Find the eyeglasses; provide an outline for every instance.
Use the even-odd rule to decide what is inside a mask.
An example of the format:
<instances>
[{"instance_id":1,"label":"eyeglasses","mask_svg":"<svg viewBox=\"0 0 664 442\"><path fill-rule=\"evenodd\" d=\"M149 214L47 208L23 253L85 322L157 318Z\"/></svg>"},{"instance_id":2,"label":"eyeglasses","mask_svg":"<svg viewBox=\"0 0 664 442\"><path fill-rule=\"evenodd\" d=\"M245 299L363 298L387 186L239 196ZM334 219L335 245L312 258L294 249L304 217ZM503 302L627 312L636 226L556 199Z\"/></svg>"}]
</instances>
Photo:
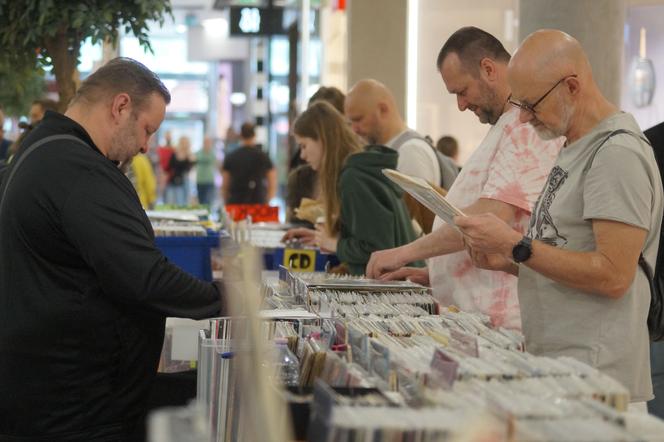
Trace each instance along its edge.
<instances>
[{"instance_id":1,"label":"eyeglasses","mask_svg":"<svg viewBox=\"0 0 664 442\"><path fill-rule=\"evenodd\" d=\"M536 112L535 107L539 104L560 84L569 78L576 77L578 76L576 74L572 74L566 76L562 78L557 82L543 95L531 105L527 103L523 102L518 102L511 99L511 94L508 98L508 103L520 109L528 112L534 115Z\"/></svg>"}]
</instances>

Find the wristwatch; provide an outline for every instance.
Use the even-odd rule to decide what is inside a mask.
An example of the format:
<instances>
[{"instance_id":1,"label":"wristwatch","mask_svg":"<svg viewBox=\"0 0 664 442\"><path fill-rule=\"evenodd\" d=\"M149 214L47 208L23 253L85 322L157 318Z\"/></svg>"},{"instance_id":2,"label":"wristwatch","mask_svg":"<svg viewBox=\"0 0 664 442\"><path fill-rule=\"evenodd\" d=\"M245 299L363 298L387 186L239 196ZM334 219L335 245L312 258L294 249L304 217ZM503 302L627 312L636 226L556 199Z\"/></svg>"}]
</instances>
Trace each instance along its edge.
<instances>
[{"instance_id":1,"label":"wristwatch","mask_svg":"<svg viewBox=\"0 0 664 442\"><path fill-rule=\"evenodd\" d=\"M530 258L532 254L532 239L526 236L525 236L512 248L512 254L513 260L517 263L524 262Z\"/></svg>"}]
</instances>

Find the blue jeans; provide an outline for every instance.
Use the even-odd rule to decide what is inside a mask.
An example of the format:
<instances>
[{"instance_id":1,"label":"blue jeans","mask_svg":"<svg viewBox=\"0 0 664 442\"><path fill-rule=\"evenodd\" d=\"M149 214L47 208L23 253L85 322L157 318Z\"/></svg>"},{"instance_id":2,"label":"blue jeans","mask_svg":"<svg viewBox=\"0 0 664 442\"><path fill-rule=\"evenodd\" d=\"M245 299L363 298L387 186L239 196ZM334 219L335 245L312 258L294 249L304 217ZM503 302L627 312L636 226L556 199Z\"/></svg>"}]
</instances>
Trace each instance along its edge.
<instances>
[{"instance_id":1,"label":"blue jeans","mask_svg":"<svg viewBox=\"0 0 664 442\"><path fill-rule=\"evenodd\" d=\"M165 200L166 204L174 205L179 206L186 206L188 202L187 192L187 188L184 184L180 185L174 185L170 184L166 186L165 193Z\"/></svg>"},{"instance_id":2,"label":"blue jeans","mask_svg":"<svg viewBox=\"0 0 664 442\"><path fill-rule=\"evenodd\" d=\"M197 183L197 188L199 204L206 205L211 208L215 200L215 196L216 190L214 183Z\"/></svg>"}]
</instances>

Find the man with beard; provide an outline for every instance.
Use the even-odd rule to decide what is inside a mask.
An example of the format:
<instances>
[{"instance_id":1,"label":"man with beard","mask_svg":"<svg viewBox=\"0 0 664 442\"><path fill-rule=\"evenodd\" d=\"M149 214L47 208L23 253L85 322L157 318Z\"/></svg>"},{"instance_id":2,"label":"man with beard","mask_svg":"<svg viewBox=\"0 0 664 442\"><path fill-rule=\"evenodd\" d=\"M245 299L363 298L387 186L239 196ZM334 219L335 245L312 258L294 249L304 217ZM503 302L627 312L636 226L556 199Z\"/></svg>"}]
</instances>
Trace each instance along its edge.
<instances>
[{"instance_id":1,"label":"man with beard","mask_svg":"<svg viewBox=\"0 0 664 442\"><path fill-rule=\"evenodd\" d=\"M518 290L527 349L534 354L551 357L570 356L595 367L622 382L630 391L633 409L646 412L646 402L652 398L647 320L650 292L647 277L639 262L642 257L651 268L655 268L662 216L662 184L653 152L633 117L620 111L601 94L594 80L588 59L578 41L559 30L540 30L527 37L509 64L508 75L513 94L511 102L520 112L520 120L531 125L544 138L566 136L566 141L533 212L526 236L492 214L455 218L457 225L464 233L476 265L518 275Z\"/></svg>"},{"instance_id":2,"label":"man with beard","mask_svg":"<svg viewBox=\"0 0 664 442\"><path fill-rule=\"evenodd\" d=\"M429 141L413 130L407 127L398 111L395 99L391 92L384 84L372 79L365 79L357 82L348 93L345 100L345 113L351 124L353 131L369 143L387 146L399 152L397 170L408 175L419 177L446 190L450 188L457 176L458 172L453 162L442 155L439 156Z\"/></svg>"},{"instance_id":3,"label":"man with beard","mask_svg":"<svg viewBox=\"0 0 664 442\"><path fill-rule=\"evenodd\" d=\"M492 125L485 138L465 164L447 197L456 206L468 214L491 213L518 231L525 232L531 211L560 148L563 140L542 141L531 127L518 121L518 111L507 103L510 92L506 73L510 55L496 38L484 31L474 27L464 27L455 32L442 47L437 60L437 65L447 90L456 95L459 111L472 110L481 121ZM490 317L494 325L518 330L521 326L515 276L476 269L464 249L463 239L458 230L437 218L432 233L404 246L374 253L367 266L366 275L386 279L409 279L432 287L434 296L445 305L456 305L466 311L482 312ZM406 263L432 257L425 269L403 267Z\"/></svg>"},{"instance_id":4,"label":"man with beard","mask_svg":"<svg viewBox=\"0 0 664 442\"><path fill-rule=\"evenodd\" d=\"M150 387L155 376L162 345L166 316L204 318L222 313L222 288L195 278L170 263L154 245L154 233L134 188L117 165L148 149L148 140L161 124L170 95L158 77L141 64L131 59L116 58L85 79L64 115L48 111L40 124L29 133L3 177L0 193L0 440L133 440L140 437Z\"/></svg>"},{"instance_id":5,"label":"man with beard","mask_svg":"<svg viewBox=\"0 0 664 442\"><path fill-rule=\"evenodd\" d=\"M381 83L372 79L365 79L358 82L352 87L345 100L345 113L351 124L353 131L371 144L384 145L399 152L396 170L405 174L421 178L448 191L459 173L453 161L436 150L428 139L407 127L398 111L393 94ZM430 233L434 220L434 215L420 203L406 193L403 197L411 217L424 234Z\"/></svg>"}]
</instances>

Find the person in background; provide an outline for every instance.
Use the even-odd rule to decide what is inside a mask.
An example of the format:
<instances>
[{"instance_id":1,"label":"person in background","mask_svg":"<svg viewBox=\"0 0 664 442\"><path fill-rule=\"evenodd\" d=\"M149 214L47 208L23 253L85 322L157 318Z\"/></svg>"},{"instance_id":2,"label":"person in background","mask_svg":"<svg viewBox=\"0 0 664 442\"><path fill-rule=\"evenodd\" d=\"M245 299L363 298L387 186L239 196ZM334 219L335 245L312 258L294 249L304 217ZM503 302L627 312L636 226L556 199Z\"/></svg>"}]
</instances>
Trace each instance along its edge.
<instances>
[{"instance_id":1,"label":"person in background","mask_svg":"<svg viewBox=\"0 0 664 442\"><path fill-rule=\"evenodd\" d=\"M309 224L311 223L296 216L295 209L299 208L303 199L317 200L319 195L319 187L317 174L315 170L308 164L301 159L299 147L290 163L290 172L288 177L287 186L286 204L287 210L287 222L291 222ZM338 88L321 86L309 99L308 106L317 101L325 101L332 105L339 113L344 114L345 95Z\"/></svg>"},{"instance_id":2,"label":"person in background","mask_svg":"<svg viewBox=\"0 0 664 442\"><path fill-rule=\"evenodd\" d=\"M300 208L304 199L307 198L315 201L319 199L320 193L320 186L317 172L307 164L303 164L290 172L288 176L286 195L286 204L287 210L286 217L286 221L290 223L303 224L309 227L313 227L313 223L299 217L296 212L296 209Z\"/></svg>"},{"instance_id":3,"label":"person in background","mask_svg":"<svg viewBox=\"0 0 664 442\"><path fill-rule=\"evenodd\" d=\"M169 168L171 158L175 150L172 143L172 135L170 130L166 130L164 137L164 144L157 147L156 149L159 167L157 169L158 192L164 202L167 202L167 189L171 174L171 170Z\"/></svg>"},{"instance_id":4,"label":"person in background","mask_svg":"<svg viewBox=\"0 0 664 442\"><path fill-rule=\"evenodd\" d=\"M163 342L166 317L205 318L227 314L222 303L225 299L222 286L199 280L173 264L155 247L153 230L134 189L116 164L129 162L139 152L146 153L149 136L158 130L171 95L156 75L141 64L128 58L115 58L86 77L64 114L49 111L23 142L8 170L9 176L0 186L0 345L0 440L45 441L141 441L150 390L155 377ZM28 152L28 147L53 135L67 135L71 138L49 141Z\"/></svg>"},{"instance_id":5,"label":"person in background","mask_svg":"<svg viewBox=\"0 0 664 442\"><path fill-rule=\"evenodd\" d=\"M30 124L34 127L37 124L42 120L44 116L46 111L49 110L56 112L58 111L58 103L51 99L40 99L33 101L29 113Z\"/></svg>"},{"instance_id":6,"label":"person in background","mask_svg":"<svg viewBox=\"0 0 664 442\"><path fill-rule=\"evenodd\" d=\"M147 155L143 154L138 154L132 159L129 177L136 190L143 208L147 210L153 209L157 199L157 183L151 162Z\"/></svg>"},{"instance_id":7,"label":"person in background","mask_svg":"<svg viewBox=\"0 0 664 442\"><path fill-rule=\"evenodd\" d=\"M473 111L482 124L491 124L486 136L467 161L447 196L448 200L465 213L492 213L504 220L521 233L526 231L531 213L564 140L543 141L532 126L519 122L519 111L506 102L511 93L507 77L507 66L511 56L499 40L485 31L475 27L464 27L453 33L444 44L439 53L436 64L448 93L456 95L459 111ZM391 279L409 279L432 287L433 295L444 305L455 305L463 310L487 315L495 326L518 330L522 328L517 291L517 279L511 275L478 269L465 251L463 239L458 230L436 217L432 233L404 247L376 252L372 257L367 268L368 277ZM427 269L414 269L403 267L405 262L429 258Z\"/></svg>"},{"instance_id":8,"label":"person in background","mask_svg":"<svg viewBox=\"0 0 664 442\"><path fill-rule=\"evenodd\" d=\"M293 133L300 148L302 157L319 175L321 197L325 211L325 226L317 230L298 228L288 231L282 240L299 239L305 244L317 246L325 252L335 253L341 262L347 264L351 274L362 275L371 252L404 244L416 239L406 206L402 199L402 191L381 172L383 168L394 169L397 164L398 156L397 152L384 146L369 146L363 151L361 141L350 129L344 117L326 101L316 101L297 118L293 127Z\"/></svg>"},{"instance_id":9,"label":"person in background","mask_svg":"<svg viewBox=\"0 0 664 442\"><path fill-rule=\"evenodd\" d=\"M30 132L42 119L46 111L58 112L58 104L56 101L49 99L40 99L33 101L29 113L30 123L21 122L17 125L22 131L18 137L10 146L6 155L6 162L10 163L18 148Z\"/></svg>"},{"instance_id":10,"label":"person in background","mask_svg":"<svg viewBox=\"0 0 664 442\"><path fill-rule=\"evenodd\" d=\"M4 124L5 126L5 116L2 110L0 108L0 163L1 163L7 160L9 156L9 151L10 147L13 142L5 137Z\"/></svg>"},{"instance_id":11,"label":"person in background","mask_svg":"<svg viewBox=\"0 0 664 442\"><path fill-rule=\"evenodd\" d=\"M310 98L307 105L311 105L313 102L320 101L325 101L332 105L339 113L344 114L345 96L343 92L337 88L332 86L321 86Z\"/></svg>"},{"instance_id":12,"label":"person in background","mask_svg":"<svg viewBox=\"0 0 664 442\"><path fill-rule=\"evenodd\" d=\"M448 157L452 159L454 163L459 170L462 169L458 166L459 162L459 150L458 141L452 136L443 136L438 139L436 144L436 148L439 152Z\"/></svg>"},{"instance_id":13,"label":"person in background","mask_svg":"<svg viewBox=\"0 0 664 442\"><path fill-rule=\"evenodd\" d=\"M217 169L217 158L214 149L214 140L210 137L205 137L203 147L196 155L196 177L198 200L200 204L211 207L215 200L215 172Z\"/></svg>"},{"instance_id":14,"label":"person in background","mask_svg":"<svg viewBox=\"0 0 664 442\"><path fill-rule=\"evenodd\" d=\"M344 114L345 96L343 92L337 88L332 86L321 86L308 100L308 107L315 101L325 101L329 103L342 114ZM292 171L298 167L303 166L309 167L306 162L302 160L299 149L297 147L290 161L289 170Z\"/></svg>"},{"instance_id":15,"label":"person in background","mask_svg":"<svg viewBox=\"0 0 664 442\"><path fill-rule=\"evenodd\" d=\"M439 188L443 194L449 190L458 174L458 170L452 160L438 153L432 145L430 139L407 127L397 107L396 100L392 93L384 84L372 79L365 79L357 82L349 91L345 104L345 111L353 131L363 138L370 144L380 144L393 149L398 152L397 170L407 175L420 178ZM430 233L434 222L434 215L418 201L406 193L404 198L410 214L423 233Z\"/></svg>"},{"instance_id":16,"label":"person in background","mask_svg":"<svg viewBox=\"0 0 664 442\"><path fill-rule=\"evenodd\" d=\"M543 139L565 136L566 140L535 207L526 232L516 231L493 214L473 215L455 218L476 265L518 276L518 291L527 349L534 355L550 357L573 357L611 376L629 389L632 411L647 412L646 402L652 398L647 319L650 302L649 281L639 262L641 256L654 269L657 257L663 209L662 181L653 152L632 115L622 112L604 97L594 79L588 58L579 41L559 30L539 30L525 39L509 63L508 76L512 91L511 104L519 109L520 121L530 124Z\"/></svg>"},{"instance_id":17,"label":"person in background","mask_svg":"<svg viewBox=\"0 0 664 442\"><path fill-rule=\"evenodd\" d=\"M408 128L400 114L393 94L384 84L372 79L365 79L357 82L348 93L345 103L345 113L349 120L353 131L363 138L370 144L377 144L390 147L399 153L397 170L402 173L421 178L428 182L449 190L457 175L457 170L449 159L442 157L443 164L440 164L435 151L427 139L413 130Z\"/></svg>"},{"instance_id":18,"label":"person in background","mask_svg":"<svg viewBox=\"0 0 664 442\"><path fill-rule=\"evenodd\" d=\"M228 126L224 140L224 153L227 155L232 152L236 150L240 147L240 137L238 133L234 129L232 126Z\"/></svg>"},{"instance_id":19,"label":"person in background","mask_svg":"<svg viewBox=\"0 0 664 442\"><path fill-rule=\"evenodd\" d=\"M189 185L188 173L196 163L191 151L191 145L189 137L185 136L181 136L178 141L178 144L173 154L170 158L169 163L170 176L166 190L166 203L178 206L183 207L188 205L190 192Z\"/></svg>"},{"instance_id":20,"label":"person in background","mask_svg":"<svg viewBox=\"0 0 664 442\"><path fill-rule=\"evenodd\" d=\"M650 351L652 380L655 399L648 402L648 409L649 413L664 419L664 342L652 342L650 346ZM664 162L664 121L644 131L644 134L647 138L652 146L654 155L660 170L660 175L662 174ZM658 250L658 257L655 268L660 269L664 269L664 251ZM664 181L664 176L661 177Z\"/></svg>"},{"instance_id":21,"label":"person in background","mask_svg":"<svg viewBox=\"0 0 664 442\"><path fill-rule=\"evenodd\" d=\"M240 134L241 138L240 148L229 154L225 157L222 167L222 195L225 204L267 204L276 195L277 183L277 175L276 170L269 156L261 150L261 146L256 144L255 126L247 122L242 125Z\"/></svg>"}]
</instances>

